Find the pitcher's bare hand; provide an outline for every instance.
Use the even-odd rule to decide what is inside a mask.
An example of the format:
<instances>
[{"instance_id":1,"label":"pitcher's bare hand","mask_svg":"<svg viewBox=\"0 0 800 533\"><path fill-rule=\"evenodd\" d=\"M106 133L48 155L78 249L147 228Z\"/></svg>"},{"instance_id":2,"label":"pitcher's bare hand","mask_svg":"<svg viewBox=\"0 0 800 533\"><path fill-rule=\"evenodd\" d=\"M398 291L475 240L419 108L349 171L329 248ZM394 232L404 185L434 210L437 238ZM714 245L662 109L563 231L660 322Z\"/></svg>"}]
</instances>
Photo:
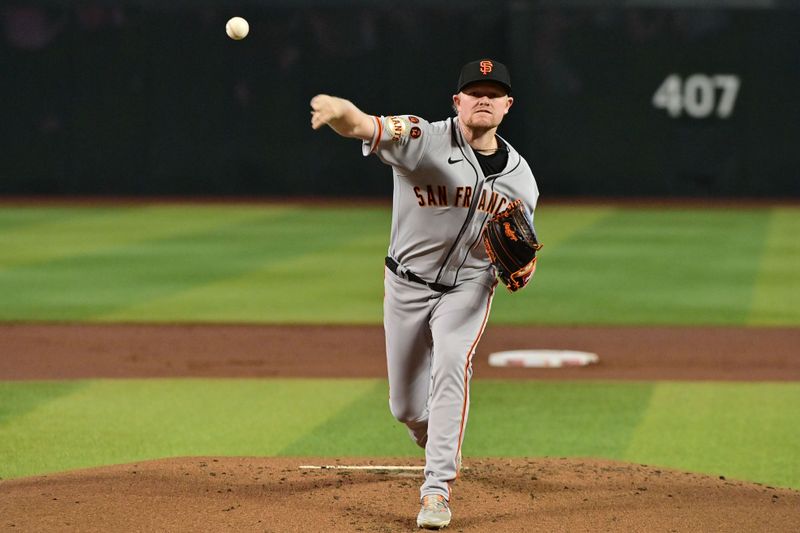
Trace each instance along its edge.
<instances>
[{"instance_id":1,"label":"pitcher's bare hand","mask_svg":"<svg viewBox=\"0 0 800 533\"><path fill-rule=\"evenodd\" d=\"M323 125L328 125L341 136L367 140L371 140L375 130L375 118L364 113L348 100L324 94L319 94L310 100L311 110L311 125L314 130L319 130Z\"/></svg>"},{"instance_id":2,"label":"pitcher's bare hand","mask_svg":"<svg viewBox=\"0 0 800 533\"><path fill-rule=\"evenodd\" d=\"M316 130L340 118L344 111L344 101L338 98L325 94L321 94L313 97L310 103L312 109L311 114L311 122L312 128Z\"/></svg>"}]
</instances>

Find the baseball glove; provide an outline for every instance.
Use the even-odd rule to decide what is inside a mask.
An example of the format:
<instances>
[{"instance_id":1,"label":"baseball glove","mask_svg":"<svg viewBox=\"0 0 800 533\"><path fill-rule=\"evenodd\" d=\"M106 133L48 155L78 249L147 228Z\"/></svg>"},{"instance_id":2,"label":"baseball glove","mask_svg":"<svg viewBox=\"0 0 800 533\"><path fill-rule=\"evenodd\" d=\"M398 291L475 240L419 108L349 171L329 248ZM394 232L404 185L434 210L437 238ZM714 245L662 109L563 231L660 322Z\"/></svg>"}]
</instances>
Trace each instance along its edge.
<instances>
[{"instance_id":1,"label":"baseball glove","mask_svg":"<svg viewBox=\"0 0 800 533\"><path fill-rule=\"evenodd\" d=\"M514 292L524 287L533 276L536 266L536 255L543 245L539 243L533 226L520 199L511 202L507 208L489 220L483 234L483 239L487 254L497 270L498 275L510 291Z\"/></svg>"}]
</instances>

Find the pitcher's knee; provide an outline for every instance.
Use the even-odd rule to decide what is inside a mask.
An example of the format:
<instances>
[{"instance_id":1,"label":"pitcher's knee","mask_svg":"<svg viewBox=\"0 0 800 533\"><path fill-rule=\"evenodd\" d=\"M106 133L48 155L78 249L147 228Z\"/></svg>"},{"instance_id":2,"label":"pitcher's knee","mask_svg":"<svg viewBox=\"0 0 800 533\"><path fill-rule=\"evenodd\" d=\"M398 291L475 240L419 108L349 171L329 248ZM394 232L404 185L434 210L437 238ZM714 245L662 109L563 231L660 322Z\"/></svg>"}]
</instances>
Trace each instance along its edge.
<instances>
[{"instance_id":1,"label":"pitcher's knee","mask_svg":"<svg viewBox=\"0 0 800 533\"><path fill-rule=\"evenodd\" d=\"M406 403L396 402L390 401L390 411L396 420L407 425L413 425L425 419L425 414L424 410L415 409L413 406Z\"/></svg>"},{"instance_id":2,"label":"pitcher's knee","mask_svg":"<svg viewBox=\"0 0 800 533\"><path fill-rule=\"evenodd\" d=\"M389 410L398 422L408 425L413 425L423 421L427 423L428 415L426 405L414 405L413 403L403 399L389 398Z\"/></svg>"},{"instance_id":3,"label":"pitcher's knee","mask_svg":"<svg viewBox=\"0 0 800 533\"><path fill-rule=\"evenodd\" d=\"M422 414L408 405L399 406L392 402L390 402L390 409L394 417L400 422L406 425L410 437L420 447L425 448L428 438L427 433L428 427L427 412L424 408Z\"/></svg>"}]
</instances>

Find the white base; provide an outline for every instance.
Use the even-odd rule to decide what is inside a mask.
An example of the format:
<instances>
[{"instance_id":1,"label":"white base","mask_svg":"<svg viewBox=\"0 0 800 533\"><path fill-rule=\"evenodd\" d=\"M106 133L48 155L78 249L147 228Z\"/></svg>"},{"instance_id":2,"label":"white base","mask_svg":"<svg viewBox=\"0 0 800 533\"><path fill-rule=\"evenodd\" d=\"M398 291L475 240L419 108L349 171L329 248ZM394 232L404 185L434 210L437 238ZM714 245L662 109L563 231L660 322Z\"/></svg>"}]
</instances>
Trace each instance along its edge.
<instances>
[{"instance_id":1,"label":"white base","mask_svg":"<svg viewBox=\"0 0 800 533\"><path fill-rule=\"evenodd\" d=\"M554 368L569 366L583 366L596 363L600 360L597 354L587 352L568 350L513 350L493 353L489 355L489 365L496 367Z\"/></svg>"}]
</instances>

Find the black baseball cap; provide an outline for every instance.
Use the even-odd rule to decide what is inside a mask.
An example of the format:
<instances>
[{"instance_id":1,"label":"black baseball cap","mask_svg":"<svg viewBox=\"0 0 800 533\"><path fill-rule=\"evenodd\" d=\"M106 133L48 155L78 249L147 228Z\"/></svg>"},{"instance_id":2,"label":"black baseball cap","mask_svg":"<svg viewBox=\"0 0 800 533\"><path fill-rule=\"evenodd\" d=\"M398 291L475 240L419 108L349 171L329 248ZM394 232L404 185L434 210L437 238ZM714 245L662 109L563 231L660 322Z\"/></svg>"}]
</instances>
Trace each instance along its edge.
<instances>
[{"instance_id":1,"label":"black baseball cap","mask_svg":"<svg viewBox=\"0 0 800 533\"><path fill-rule=\"evenodd\" d=\"M501 63L491 59L481 59L465 64L461 70L458 82L457 92L460 92L469 84L482 81L492 81L502 86L510 95L511 89L511 82L509 73L507 67Z\"/></svg>"}]
</instances>

